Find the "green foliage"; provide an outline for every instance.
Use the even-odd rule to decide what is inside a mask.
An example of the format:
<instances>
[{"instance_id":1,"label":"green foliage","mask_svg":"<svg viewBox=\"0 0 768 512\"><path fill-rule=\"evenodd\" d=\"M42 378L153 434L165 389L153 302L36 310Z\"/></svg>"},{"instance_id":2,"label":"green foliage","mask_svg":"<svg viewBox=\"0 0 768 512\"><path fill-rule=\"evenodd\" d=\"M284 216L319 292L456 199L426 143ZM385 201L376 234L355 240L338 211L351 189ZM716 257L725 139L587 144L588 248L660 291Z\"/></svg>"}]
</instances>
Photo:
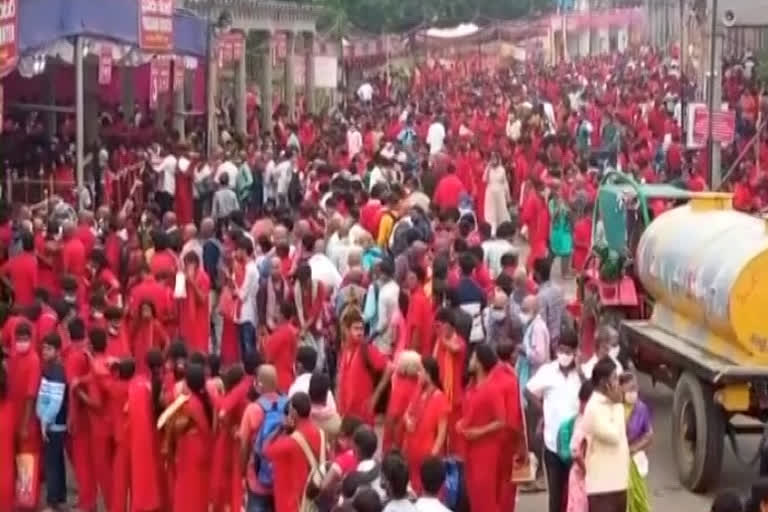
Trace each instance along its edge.
<instances>
[{"instance_id":1,"label":"green foliage","mask_svg":"<svg viewBox=\"0 0 768 512\"><path fill-rule=\"evenodd\" d=\"M551 10L556 4L556 0L294 0L304 4L312 4L325 7L327 11L325 16L320 20L320 27L342 34L352 27L374 34L383 33L404 32L424 25L451 26L464 22L514 19L533 13Z\"/></svg>"}]
</instances>

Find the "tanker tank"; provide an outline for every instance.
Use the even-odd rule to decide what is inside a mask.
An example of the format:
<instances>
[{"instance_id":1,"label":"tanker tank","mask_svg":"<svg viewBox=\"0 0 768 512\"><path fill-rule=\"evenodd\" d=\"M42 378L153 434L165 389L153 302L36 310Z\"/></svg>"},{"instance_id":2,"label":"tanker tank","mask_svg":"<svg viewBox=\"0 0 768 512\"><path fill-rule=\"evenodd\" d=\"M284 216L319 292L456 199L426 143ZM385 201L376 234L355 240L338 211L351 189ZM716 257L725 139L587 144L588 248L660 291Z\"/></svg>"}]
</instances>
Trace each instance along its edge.
<instances>
[{"instance_id":1,"label":"tanker tank","mask_svg":"<svg viewBox=\"0 0 768 512\"><path fill-rule=\"evenodd\" d=\"M696 197L687 205L672 209L656 218L645 230L638 245L635 266L638 278L656 302L651 322L721 355L768 365L768 226L766 220L732 210L730 195L713 193Z\"/></svg>"}]
</instances>

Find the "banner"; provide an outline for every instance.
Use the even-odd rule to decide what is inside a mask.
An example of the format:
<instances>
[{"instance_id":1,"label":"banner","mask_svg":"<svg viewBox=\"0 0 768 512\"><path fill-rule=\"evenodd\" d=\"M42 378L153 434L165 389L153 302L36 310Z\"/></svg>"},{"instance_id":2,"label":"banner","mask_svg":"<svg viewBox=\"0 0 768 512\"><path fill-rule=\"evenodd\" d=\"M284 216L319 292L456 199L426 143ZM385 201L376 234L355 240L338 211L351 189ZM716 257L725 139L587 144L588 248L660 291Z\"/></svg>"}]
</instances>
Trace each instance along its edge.
<instances>
[{"instance_id":1,"label":"banner","mask_svg":"<svg viewBox=\"0 0 768 512\"><path fill-rule=\"evenodd\" d=\"M185 73L185 67L184 58L178 56L173 59L174 66L173 87L174 92L181 88L182 91L184 87Z\"/></svg>"},{"instance_id":2,"label":"banner","mask_svg":"<svg viewBox=\"0 0 768 512\"><path fill-rule=\"evenodd\" d=\"M709 111L706 104L702 103L689 103L687 107L686 126L687 137L685 146L689 149L701 149L707 144L709 125ZM733 141L735 129L735 112L728 110L728 105L724 103L720 111L716 111L713 120L713 139L717 142L727 145Z\"/></svg>"},{"instance_id":3,"label":"banner","mask_svg":"<svg viewBox=\"0 0 768 512\"><path fill-rule=\"evenodd\" d=\"M238 60L244 56L245 50L245 39L243 34L238 32L231 32L220 36L218 43L218 56L219 66L222 67L227 64Z\"/></svg>"},{"instance_id":4,"label":"banner","mask_svg":"<svg viewBox=\"0 0 768 512\"><path fill-rule=\"evenodd\" d=\"M139 0L139 44L141 49L145 51L152 52L167 53L173 51L173 0Z\"/></svg>"},{"instance_id":5,"label":"banner","mask_svg":"<svg viewBox=\"0 0 768 512\"><path fill-rule=\"evenodd\" d=\"M4 76L15 68L18 58L18 12L17 8L19 0L0 0L0 77Z\"/></svg>"},{"instance_id":6,"label":"banner","mask_svg":"<svg viewBox=\"0 0 768 512\"><path fill-rule=\"evenodd\" d=\"M111 83L112 79L112 69L113 67L112 50L111 46L107 44L102 44L101 46L99 58L98 79L98 83L101 85L107 85Z\"/></svg>"},{"instance_id":7,"label":"banner","mask_svg":"<svg viewBox=\"0 0 768 512\"><path fill-rule=\"evenodd\" d=\"M154 109L157 107L159 95L169 91L170 87L170 59L165 57L160 56L153 59L150 64L150 108Z\"/></svg>"}]
</instances>

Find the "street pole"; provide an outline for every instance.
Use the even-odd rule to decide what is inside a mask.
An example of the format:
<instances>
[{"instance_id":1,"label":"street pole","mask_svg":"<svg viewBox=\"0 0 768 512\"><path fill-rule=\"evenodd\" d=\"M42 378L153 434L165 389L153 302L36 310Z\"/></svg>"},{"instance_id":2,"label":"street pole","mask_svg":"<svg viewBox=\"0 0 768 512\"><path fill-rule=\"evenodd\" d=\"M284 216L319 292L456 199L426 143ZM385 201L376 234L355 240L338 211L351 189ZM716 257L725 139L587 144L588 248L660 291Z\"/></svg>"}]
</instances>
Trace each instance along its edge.
<instances>
[{"instance_id":1,"label":"street pole","mask_svg":"<svg viewBox=\"0 0 768 512\"><path fill-rule=\"evenodd\" d=\"M710 54L708 100L709 119L708 124L708 145L710 169L710 189L715 190L720 188L722 178L721 159L721 143L715 141L713 135L714 113L722 108L722 84L720 74L722 55L722 40L718 31L718 0L711 0L710 14L711 18L710 33Z\"/></svg>"},{"instance_id":2,"label":"street pole","mask_svg":"<svg viewBox=\"0 0 768 512\"><path fill-rule=\"evenodd\" d=\"M84 38L76 35L74 52L76 89L75 93L76 155L76 170L77 204L78 211L84 208L84 150L84 62Z\"/></svg>"}]
</instances>

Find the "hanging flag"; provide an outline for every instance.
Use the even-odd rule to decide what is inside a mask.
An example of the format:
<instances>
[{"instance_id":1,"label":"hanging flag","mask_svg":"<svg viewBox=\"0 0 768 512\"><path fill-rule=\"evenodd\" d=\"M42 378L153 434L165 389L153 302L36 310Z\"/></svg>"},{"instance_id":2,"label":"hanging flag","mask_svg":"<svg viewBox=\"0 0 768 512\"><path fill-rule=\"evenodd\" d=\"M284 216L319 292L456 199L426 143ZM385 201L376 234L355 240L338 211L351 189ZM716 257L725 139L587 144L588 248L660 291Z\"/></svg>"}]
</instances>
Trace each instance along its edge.
<instances>
[{"instance_id":1,"label":"hanging flag","mask_svg":"<svg viewBox=\"0 0 768 512\"><path fill-rule=\"evenodd\" d=\"M102 44L100 49L98 75L98 83L101 85L107 85L111 83L112 79L112 69L113 65L112 56L112 47L108 44Z\"/></svg>"},{"instance_id":2,"label":"hanging flag","mask_svg":"<svg viewBox=\"0 0 768 512\"><path fill-rule=\"evenodd\" d=\"M139 44L141 49L146 51L160 53L170 53L173 49L173 0L139 0Z\"/></svg>"},{"instance_id":3,"label":"hanging flag","mask_svg":"<svg viewBox=\"0 0 768 512\"><path fill-rule=\"evenodd\" d=\"M0 77L2 77L14 69L18 60L18 0L0 0Z\"/></svg>"}]
</instances>

